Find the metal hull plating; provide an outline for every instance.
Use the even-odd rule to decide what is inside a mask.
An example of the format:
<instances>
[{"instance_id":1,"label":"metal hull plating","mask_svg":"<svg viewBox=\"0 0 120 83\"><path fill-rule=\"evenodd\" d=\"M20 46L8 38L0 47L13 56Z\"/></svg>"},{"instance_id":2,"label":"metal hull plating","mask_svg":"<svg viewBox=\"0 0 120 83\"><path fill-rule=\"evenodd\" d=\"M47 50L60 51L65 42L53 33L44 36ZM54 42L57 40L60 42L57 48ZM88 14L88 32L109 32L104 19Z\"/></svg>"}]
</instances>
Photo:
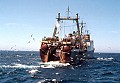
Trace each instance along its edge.
<instances>
[{"instance_id":1,"label":"metal hull plating","mask_svg":"<svg viewBox=\"0 0 120 83\"><path fill-rule=\"evenodd\" d=\"M93 52L94 54L94 50L86 52L82 52L78 51L80 49L73 49L75 50L71 50L71 54L70 55L68 54L62 54L61 56L55 55L50 54L52 55L46 55L40 54L40 55L42 62L46 62L55 61L59 61L61 63L69 63L73 65L74 64L80 64L81 62L82 61L88 59L94 59ZM58 54L60 54L59 52Z\"/></svg>"}]
</instances>

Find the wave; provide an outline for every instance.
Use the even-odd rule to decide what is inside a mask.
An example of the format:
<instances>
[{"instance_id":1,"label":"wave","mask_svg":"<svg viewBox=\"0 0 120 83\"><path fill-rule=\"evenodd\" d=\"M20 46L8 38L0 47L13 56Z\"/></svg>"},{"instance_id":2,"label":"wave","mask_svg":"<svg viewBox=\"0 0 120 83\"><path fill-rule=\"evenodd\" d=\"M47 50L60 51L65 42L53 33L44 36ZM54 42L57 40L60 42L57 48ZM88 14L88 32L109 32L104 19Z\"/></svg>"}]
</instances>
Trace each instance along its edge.
<instances>
[{"instance_id":1,"label":"wave","mask_svg":"<svg viewBox=\"0 0 120 83\"><path fill-rule=\"evenodd\" d=\"M42 63L40 64L41 68L53 68L60 67L69 66L71 64L67 63L61 63L58 61L52 61L50 62Z\"/></svg>"},{"instance_id":2,"label":"wave","mask_svg":"<svg viewBox=\"0 0 120 83\"><path fill-rule=\"evenodd\" d=\"M37 68L41 66L28 65L19 64L15 64L13 65L1 65L0 68L25 68L23 69L28 68Z\"/></svg>"},{"instance_id":3,"label":"wave","mask_svg":"<svg viewBox=\"0 0 120 83\"><path fill-rule=\"evenodd\" d=\"M43 79L45 80L41 80L36 83L81 83L82 82L83 83L83 80L81 81L79 80L73 79L69 79L63 80L65 79L61 80L63 79L60 80L56 79ZM88 80L84 80L85 81L87 81L85 83L89 81Z\"/></svg>"},{"instance_id":4,"label":"wave","mask_svg":"<svg viewBox=\"0 0 120 83\"><path fill-rule=\"evenodd\" d=\"M40 64L35 66L33 65L27 65L14 63L13 65L1 65L0 68L25 68L23 69L27 68L31 68L29 69L36 68L53 68L67 66L71 64L67 63L59 63L59 61L54 61L56 62L52 62L42 63L43 62L39 63Z\"/></svg>"},{"instance_id":5,"label":"wave","mask_svg":"<svg viewBox=\"0 0 120 83\"><path fill-rule=\"evenodd\" d=\"M33 75L37 73L39 71L37 69L33 69L27 72L31 74Z\"/></svg>"},{"instance_id":6,"label":"wave","mask_svg":"<svg viewBox=\"0 0 120 83\"><path fill-rule=\"evenodd\" d=\"M16 57L22 57L22 56L17 54Z\"/></svg>"},{"instance_id":7,"label":"wave","mask_svg":"<svg viewBox=\"0 0 120 83\"><path fill-rule=\"evenodd\" d=\"M97 58L97 60L101 60L110 61L114 59L115 58L109 57L111 58Z\"/></svg>"}]
</instances>

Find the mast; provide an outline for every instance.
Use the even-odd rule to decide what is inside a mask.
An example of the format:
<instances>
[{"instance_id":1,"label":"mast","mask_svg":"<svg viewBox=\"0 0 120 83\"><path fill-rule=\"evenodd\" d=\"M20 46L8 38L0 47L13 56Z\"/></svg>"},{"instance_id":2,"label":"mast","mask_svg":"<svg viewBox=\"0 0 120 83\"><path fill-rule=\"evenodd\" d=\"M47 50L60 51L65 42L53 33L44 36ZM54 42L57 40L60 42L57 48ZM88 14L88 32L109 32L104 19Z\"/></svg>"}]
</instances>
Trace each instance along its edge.
<instances>
[{"instance_id":1,"label":"mast","mask_svg":"<svg viewBox=\"0 0 120 83\"><path fill-rule=\"evenodd\" d=\"M53 34L53 37L55 37L57 31L57 27L55 26Z\"/></svg>"},{"instance_id":2,"label":"mast","mask_svg":"<svg viewBox=\"0 0 120 83\"><path fill-rule=\"evenodd\" d=\"M61 17L60 13L58 13L58 17L56 18L58 23L60 23L60 21L69 20L77 22L76 23L77 30L77 34L79 38L78 37L78 41L80 44L79 48L82 52L83 48L83 44L82 46L83 42L82 44L82 38L83 32L84 24L87 24L82 21L83 22L79 23L79 16L77 12L76 17L71 17L69 16L70 10L68 5L67 13L67 17ZM59 27L55 26L53 34L53 37L56 37L57 29ZM60 40L60 32L58 32L58 36Z\"/></svg>"},{"instance_id":3,"label":"mast","mask_svg":"<svg viewBox=\"0 0 120 83\"><path fill-rule=\"evenodd\" d=\"M78 36L80 37L81 33L80 32L79 23L78 18L79 20L78 16L78 12L76 15L76 20L78 32Z\"/></svg>"},{"instance_id":4,"label":"mast","mask_svg":"<svg viewBox=\"0 0 120 83\"><path fill-rule=\"evenodd\" d=\"M61 20L71 20L76 21L78 33L79 38L81 34L80 33L79 23L78 19L79 21L78 13L76 14L76 18L73 18L69 16L69 11L70 13L69 7L68 5L68 9L67 13L68 11L68 16L66 17L60 17L60 13L58 13L58 17L56 18L58 22Z\"/></svg>"}]
</instances>

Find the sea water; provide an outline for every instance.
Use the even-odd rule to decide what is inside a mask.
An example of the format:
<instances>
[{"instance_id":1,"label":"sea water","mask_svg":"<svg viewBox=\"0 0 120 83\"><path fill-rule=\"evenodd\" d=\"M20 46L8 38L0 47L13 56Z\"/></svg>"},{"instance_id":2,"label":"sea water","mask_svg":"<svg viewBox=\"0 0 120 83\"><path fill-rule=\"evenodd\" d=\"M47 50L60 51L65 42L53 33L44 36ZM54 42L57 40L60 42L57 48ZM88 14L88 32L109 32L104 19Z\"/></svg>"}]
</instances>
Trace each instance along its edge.
<instances>
[{"instance_id":1,"label":"sea water","mask_svg":"<svg viewBox=\"0 0 120 83\"><path fill-rule=\"evenodd\" d=\"M94 55L96 59L91 59L81 62L81 64L72 66L69 63L63 64L56 62L42 63L39 54L39 52L31 51L0 51L0 83L49 83L47 82L52 83L120 83L120 54L118 53L94 53Z\"/></svg>"}]
</instances>

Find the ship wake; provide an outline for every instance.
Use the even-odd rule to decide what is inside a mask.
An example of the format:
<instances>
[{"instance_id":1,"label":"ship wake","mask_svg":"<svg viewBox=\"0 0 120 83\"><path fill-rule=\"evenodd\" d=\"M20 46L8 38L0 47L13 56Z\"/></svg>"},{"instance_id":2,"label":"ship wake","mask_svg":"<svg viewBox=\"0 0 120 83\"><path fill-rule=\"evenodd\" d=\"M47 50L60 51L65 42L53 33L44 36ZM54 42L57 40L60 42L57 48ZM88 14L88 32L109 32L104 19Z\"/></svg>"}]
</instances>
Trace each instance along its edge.
<instances>
[{"instance_id":1,"label":"ship wake","mask_svg":"<svg viewBox=\"0 0 120 83\"><path fill-rule=\"evenodd\" d=\"M51 62L42 63L42 62L37 64L40 64L38 65L31 65L19 64L15 63L17 64L7 65L1 65L0 68L12 68L25 69L27 68L28 69L41 68L53 68L60 67L69 66L71 64L67 63L59 63L59 61L55 61L53 62L52 60Z\"/></svg>"},{"instance_id":2,"label":"ship wake","mask_svg":"<svg viewBox=\"0 0 120 83\"><path fill-rule=\"evenodd\" d=\"M71 64L67 63L61 63L58 61L49 61L51 62L41 63L40 62L40 67L43 68L53 68L60 67L69 66Z\"/></svg>"}]
</instances>

